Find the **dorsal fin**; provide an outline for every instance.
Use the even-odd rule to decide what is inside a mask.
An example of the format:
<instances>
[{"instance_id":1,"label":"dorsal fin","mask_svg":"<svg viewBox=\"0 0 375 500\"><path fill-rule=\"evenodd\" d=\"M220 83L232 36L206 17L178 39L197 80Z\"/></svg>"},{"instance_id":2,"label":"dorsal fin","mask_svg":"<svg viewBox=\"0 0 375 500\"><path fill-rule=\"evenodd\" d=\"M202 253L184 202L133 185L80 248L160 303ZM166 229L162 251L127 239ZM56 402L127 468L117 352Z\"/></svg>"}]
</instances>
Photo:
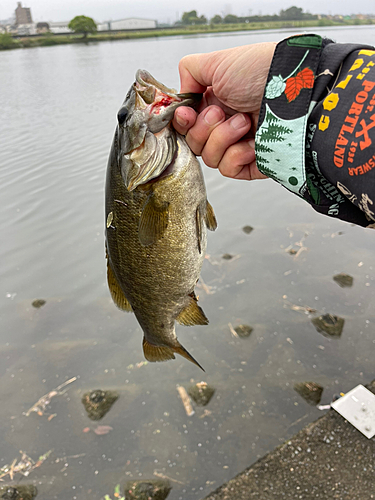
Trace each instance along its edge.
<instances>
[{"instance_id":1,"label":"dorsal fin","mask_svg":"<svg viewBox=\"0 0 375 500\"><path fill-rule=\"evenodd\" d=\"M151 362L166 361L171 359L175 359L174 352L182 356L196 365L204 371L206 371L203 368L177 340L175 340L176 344L172 347L166 346L157 346L150 343L144 338L143 341L143 347L144 355L147 360Z\"/></svg>"},{"instance_id":2,"label":"dorsal fin","mask_svg":"<svg viewBox=\"0 0 375 500\"><path fill-rule=\"evenodd\" d=\"M193 296L189 296L189 300L188 304L179 314L176 319L179 323L186 326L201 325L207 325L209 322L203 311L199 305L197 304L197 300L194 293Z\"/></svg>"},{"instance_id":3,"label":"dorsal fin","mask_svg":"<svg viewBox=\"0 0 375 500\"><path fill-rule=\"evenodd\" d=\"M107 258L107 279L108 285L112 298L114 302L118 308L128 312L134 312L129 302L126 298L121 289L111 267L108 260L108 255Z\"/></svg>"},{"instance_id":4,"label":"dorsal fin","mask_svg":"<svg viewBox=\"0 0 375 500\"><path fill-rule=\"evenodd\" d=\"M217 222L215 214L213 209L211 205L207 199L206 208L206 215L205 219L208 230L215 231L217 227Z\"/></svg>"},{"instance_id":5,"label":"dorsal fin","mask_svg":"<svg viewBox=\"0 0 375 500\"><path fill-rule=\"evenodd\" d=\"M155 195L151 194L148 198L143 208L139 223L139 241L144 246L150 245L161 239L168 225L169 213L169 202L158 203Z\"/></svg>"}]
</instances>

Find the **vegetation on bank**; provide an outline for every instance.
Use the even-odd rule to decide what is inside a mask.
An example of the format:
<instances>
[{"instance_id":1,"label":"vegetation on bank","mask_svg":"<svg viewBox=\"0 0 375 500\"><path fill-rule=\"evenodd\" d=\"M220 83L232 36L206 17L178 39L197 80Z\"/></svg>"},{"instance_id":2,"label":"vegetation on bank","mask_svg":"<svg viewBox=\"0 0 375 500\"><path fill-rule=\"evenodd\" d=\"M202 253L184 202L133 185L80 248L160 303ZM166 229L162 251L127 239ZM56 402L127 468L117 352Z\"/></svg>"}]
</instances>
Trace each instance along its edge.
<instances>
[{"instance_id":1,"label":"vegetation on bank","mask_svg":"<svg viewBox=\"0 0 375 500\"><path fill-rule=\"evenodd\" d=\"M68 28L77 34L82 34L85 39L87 38L88 34L93 34L97 32L97 26L95 22L92 18L86 16L80 15L82 16L77 16L70 21L68 25Z\"/></svg>"},{"instance_id":2,"label":"vegetation on bank","mask_svg":"<svg viewBox=\"0 0 375 500\"><path fill-rule=\"evenodd\" d=\"M0 50L67 44L78 43L85 43L154 37L175 36L241 31L292 28L297 28L302 29L310 27L339 26L362 25L375 24L375 19L352 19L336 21L326 18L317 20L312 19L281 21L276 21L248 22L231 24L227 23L219 24L204 24L173 27L168 29L164 28L149 30L110 32L88 34L85 38L78 34L64 35L56 35L51 33L47 33L39 36L32 36L16 38L9 34L0 34Z\"/></svg>"},{"instance_id":3,"label":"vegetation on bank","mask_svg":"<svg viewBox=\"0 0 375 500\"><path fill-rule=\"evenodd\" d=\"M228 14L223 17L219 15L216 15L210 19L209 24L229 24L244 23L259 22L282 21L316 20L320 18L318 15L303 12L303 9L295 6L293 6L287 9L282 10L277 14L270 15L242 16L237 16L232 14ZM185 25L208 24L207 18L204 15L198 16L196 9L189 12L184 12L180 20L176 24Z\"/></svg>"}]
</instances>

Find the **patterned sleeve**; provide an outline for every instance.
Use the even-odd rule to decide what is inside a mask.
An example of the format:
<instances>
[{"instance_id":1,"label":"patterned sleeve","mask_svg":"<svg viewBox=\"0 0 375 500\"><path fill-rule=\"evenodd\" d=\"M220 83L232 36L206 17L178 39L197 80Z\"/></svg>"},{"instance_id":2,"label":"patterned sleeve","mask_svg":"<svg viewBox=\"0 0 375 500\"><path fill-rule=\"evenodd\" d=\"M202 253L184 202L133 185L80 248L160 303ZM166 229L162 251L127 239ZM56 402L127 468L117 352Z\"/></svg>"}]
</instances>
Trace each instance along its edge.
<instances>
[{"instance_id":1,"label":"patterned sleeve","mask_svg":"<svg viewBox=\"0 0 375 500\"><path fill-rule=\"evenodd\" d=\"M256 159L259 170L311 204L318 212L366 227L375 227L375 51L373 47L355 44L338 44L317 35L299 35L284 40L277 45L269 73L262 104L256 136Z\"/></svg>"}]
</instances>

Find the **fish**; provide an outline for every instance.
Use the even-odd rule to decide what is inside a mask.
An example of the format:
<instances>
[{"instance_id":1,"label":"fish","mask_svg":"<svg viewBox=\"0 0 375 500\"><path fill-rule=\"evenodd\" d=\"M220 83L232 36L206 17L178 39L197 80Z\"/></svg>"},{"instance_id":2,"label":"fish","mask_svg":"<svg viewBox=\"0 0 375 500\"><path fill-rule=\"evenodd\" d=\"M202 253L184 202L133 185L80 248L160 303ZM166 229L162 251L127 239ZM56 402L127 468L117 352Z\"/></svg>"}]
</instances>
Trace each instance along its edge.
<instances>
[{"instance_id":1,"label":"fish","mask_svg":"<svg viewBox=\"0 0 375 500\"><path fill-rule=\"evenodd\" d=\"M107 280L113 301L122 310L134 313L143 331L143 350L145 358L151 362L175 359L175 354L179 354L199 367L204 369L178 341L175 329L175 322L188 326L208 324L208 319L200 306L194 288L199 278L207 247L207 229L214 231L218 226L212 206L208 203L203 173L199 162L184 138L171 125L175 109L180 106L198 106L203 94L178 94L175 89L166 87L144 70L138 70L135 79L117 115L117 125L108 161L105 193Z\"/></svg>"}]
</instances>

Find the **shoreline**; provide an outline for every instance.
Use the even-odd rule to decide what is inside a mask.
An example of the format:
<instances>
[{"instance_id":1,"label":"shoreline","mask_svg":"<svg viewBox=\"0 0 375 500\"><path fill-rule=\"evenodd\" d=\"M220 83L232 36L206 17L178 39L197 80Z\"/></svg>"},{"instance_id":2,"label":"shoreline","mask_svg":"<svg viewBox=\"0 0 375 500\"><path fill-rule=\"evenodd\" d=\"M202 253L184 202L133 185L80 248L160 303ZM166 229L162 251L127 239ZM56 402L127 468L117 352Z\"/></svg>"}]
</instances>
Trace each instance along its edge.
<instances>
[{"instance_id":1,"label":"shoreline","mask_svg":"<svg viewBox=\"0 0 375 500\"><path fill-rule=\"evenodd\" d=\"M28 48L70 44L77 43L96 43L104 41L111 41L131 39L150 38L155 38L167 36L181 36L203 34L213 34L228 33L242 31L251 31L274 30L302 28L300 29L309 28L363 26L370 26L375 23L375 18L372 20L353 20L341 22L326 20L296 21L279 21L265 22L211 25L189 26L182 28L175 27L146 30L107 32L98 32L93 35L88 35L85 39L82 35L70 34L55 34L49 33L41 35L19 36L13 36L9 34L0 34L0 50L11 50L21 48Z\"/></svg>"},{"instance_id":2,"label":"shoreline","mask_svg":"<svg viewBox=\"0 0 375 500\"><path fill-rule=\"evenodd\" d=\"M203 500L267 500L284 499L325 500L332 499L369 500L375 498L373 483L373 477L375 450L375 438L368 439L332 408L319 419L309 424L292 437L280 445L233 478L202 499ZM375 394L375 379L365 387Z\"/></svg>"}]
</instances>

